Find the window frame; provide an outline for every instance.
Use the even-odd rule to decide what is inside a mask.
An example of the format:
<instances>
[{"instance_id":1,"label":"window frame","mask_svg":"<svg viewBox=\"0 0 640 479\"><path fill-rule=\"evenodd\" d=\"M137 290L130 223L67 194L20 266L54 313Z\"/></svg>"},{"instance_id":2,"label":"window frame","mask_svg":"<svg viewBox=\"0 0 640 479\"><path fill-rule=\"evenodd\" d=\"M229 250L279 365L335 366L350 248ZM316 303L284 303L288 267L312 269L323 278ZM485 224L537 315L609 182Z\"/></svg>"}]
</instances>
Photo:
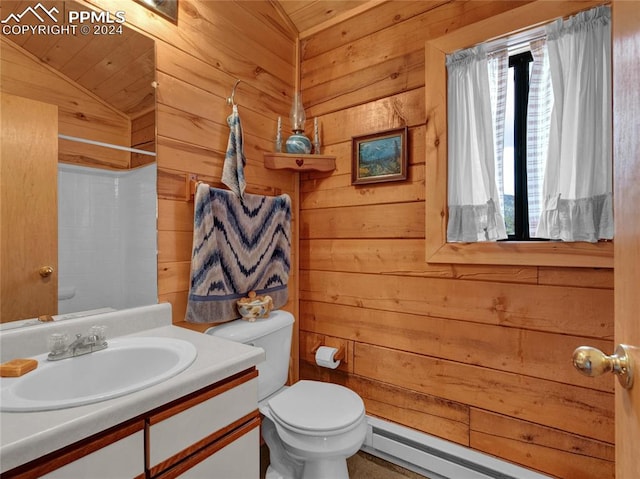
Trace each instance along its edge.
<instances>
[{"instance_id":1,"label":"window frame","mask_svg":"<svg viewBox=\"0 0 640 479\"><path fill-rule=\"evenodd\" d=\"M531 52L527 51L509 56L509 68L514 68L514 119L513 128L514 150L514 177L510 179L514 180L514 224L515 230L514 234L509 234L507 241L544 241L544 239L530 237L529 226L528 196L527 183L527 119L529 88L530 65L534 61Z\"/></svg>"},{"instance_id":2,"label":"window frame","mask_svg":"<svg viewBox=\"0 0 640 479\"><path fill-rule=\"evenodd\" d=\"M613 268L613 242L598 242L516 241L465 243L448 243L446 234L448 215L447 186L447 87L446 54L493 39L505 38L535 27L559 17L565 17L592 7L610 3L601 1L573 2L547 2L539 0L456 30L448 34L426 42L425 47L425 105L426 119L425 244L426 262L436 263L585 267Z\"/></svg>"}]
</instances>

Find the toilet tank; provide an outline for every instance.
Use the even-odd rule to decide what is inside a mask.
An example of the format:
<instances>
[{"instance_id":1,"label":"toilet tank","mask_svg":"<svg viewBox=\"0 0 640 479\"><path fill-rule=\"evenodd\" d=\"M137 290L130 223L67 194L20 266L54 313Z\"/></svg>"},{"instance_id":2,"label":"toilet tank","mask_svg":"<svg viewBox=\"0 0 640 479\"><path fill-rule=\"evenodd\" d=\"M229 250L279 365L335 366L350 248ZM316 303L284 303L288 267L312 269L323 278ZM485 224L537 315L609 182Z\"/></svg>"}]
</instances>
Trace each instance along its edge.
<instances>
[{"instance_id":1,"label":"toilet tank","mask_svg":"<svg viewBox=\"0 0 640 479\"><path fill-rule=\"evenodd\" d=\"M270 316L251 322L239 319L208 329L205 333L211 335L261 348L265 351L266 360L256 366L259 372L258 383L259 401L274 393L285 385L288 377L292 335L294 319L291 313L281 310L271 311Z\"/></svg>"}]
</instances>

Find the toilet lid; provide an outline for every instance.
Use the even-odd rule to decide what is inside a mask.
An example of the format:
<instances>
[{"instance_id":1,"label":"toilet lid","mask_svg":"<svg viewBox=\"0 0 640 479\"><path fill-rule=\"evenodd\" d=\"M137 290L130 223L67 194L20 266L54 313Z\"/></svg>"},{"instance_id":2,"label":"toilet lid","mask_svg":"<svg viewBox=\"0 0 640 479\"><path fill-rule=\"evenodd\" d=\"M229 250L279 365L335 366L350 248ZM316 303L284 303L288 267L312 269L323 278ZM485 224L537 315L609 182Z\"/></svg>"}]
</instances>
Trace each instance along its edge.
<instances>
[{"instance_id":1,"label":"toilet lid","mask_svg":"<svg viewBox=\"0 0 640 479\"><path fill-rule=\"evenodd\" d=\"M293 428L310 431L327 431L346 428L360 419L364 413L364 404L361 398L356 393L345 387L334 384L315 381L303 381L298 382L274 397L268 402L270 411L280 422Z\"/></svg>"}]
</instances>

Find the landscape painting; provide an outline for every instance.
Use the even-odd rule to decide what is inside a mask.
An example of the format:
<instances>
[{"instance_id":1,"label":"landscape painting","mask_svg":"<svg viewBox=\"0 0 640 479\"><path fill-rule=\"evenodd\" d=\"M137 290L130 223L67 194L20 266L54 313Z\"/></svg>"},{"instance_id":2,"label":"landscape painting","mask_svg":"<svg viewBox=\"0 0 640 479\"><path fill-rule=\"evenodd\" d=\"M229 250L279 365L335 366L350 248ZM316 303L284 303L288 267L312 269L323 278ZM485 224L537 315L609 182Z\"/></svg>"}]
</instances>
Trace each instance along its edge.
<instances>
[{"instance_id":1,"label":"landscape painting","mask_svg":"<svg viewBox=\"0 0 640 479\"><path fill-rule=\"evenodd\" d=\"M403 180L407 179L407 127L401 127L372 134L353 137L352 142L353 155L352 166L352 185L364 184Z\"/></svg>"}]
</instances>

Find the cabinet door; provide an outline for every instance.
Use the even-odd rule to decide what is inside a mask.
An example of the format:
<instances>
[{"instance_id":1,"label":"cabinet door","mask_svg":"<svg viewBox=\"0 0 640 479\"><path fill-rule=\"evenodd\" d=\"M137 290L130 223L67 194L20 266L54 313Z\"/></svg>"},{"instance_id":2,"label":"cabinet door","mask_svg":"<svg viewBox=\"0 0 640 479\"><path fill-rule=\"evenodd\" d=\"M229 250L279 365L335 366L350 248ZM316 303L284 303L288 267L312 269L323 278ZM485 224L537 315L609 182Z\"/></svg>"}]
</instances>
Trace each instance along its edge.
<instances>
[{"instance_id":1,"label":"cabinet door","mask_svg":"<svg viewBox=\"0 0 640 479\"><path fill-rule=\"evenodd\" d=\"M3 93L1 97L2 115L0 162L0 323L48 314L53 315L58 312L57 208L58 108L53 105ZM52 272L44 276L39 272L42 267L52 267Z\"/></svg>"},{"instance_id":2,"label":"cabinet door","mask_svg":"<svg viewBox=\"0 0 640 479\"><path fill-rule=\"evenodd\" d=\"M144 432L140 430L134 434L112 443L96 451L82 457L40 477L47 479L77 479L81 478L102 479L127 478L144 477Z\"/></svg>"},{"instance_id":3,"label":"cabinet door","mask_svg":"<svg viewBox=\"0 0 640 479\"><path fill-rule=\"evenodd\" d=\"M178 404L167 410L151 416L149 420L148 437L148 466L152 476L160 473L187 457L193 452L218 439L233 429L243 424L256 414L257 406L257 373L254 371Z\"/></svg>"}]
</instances>

